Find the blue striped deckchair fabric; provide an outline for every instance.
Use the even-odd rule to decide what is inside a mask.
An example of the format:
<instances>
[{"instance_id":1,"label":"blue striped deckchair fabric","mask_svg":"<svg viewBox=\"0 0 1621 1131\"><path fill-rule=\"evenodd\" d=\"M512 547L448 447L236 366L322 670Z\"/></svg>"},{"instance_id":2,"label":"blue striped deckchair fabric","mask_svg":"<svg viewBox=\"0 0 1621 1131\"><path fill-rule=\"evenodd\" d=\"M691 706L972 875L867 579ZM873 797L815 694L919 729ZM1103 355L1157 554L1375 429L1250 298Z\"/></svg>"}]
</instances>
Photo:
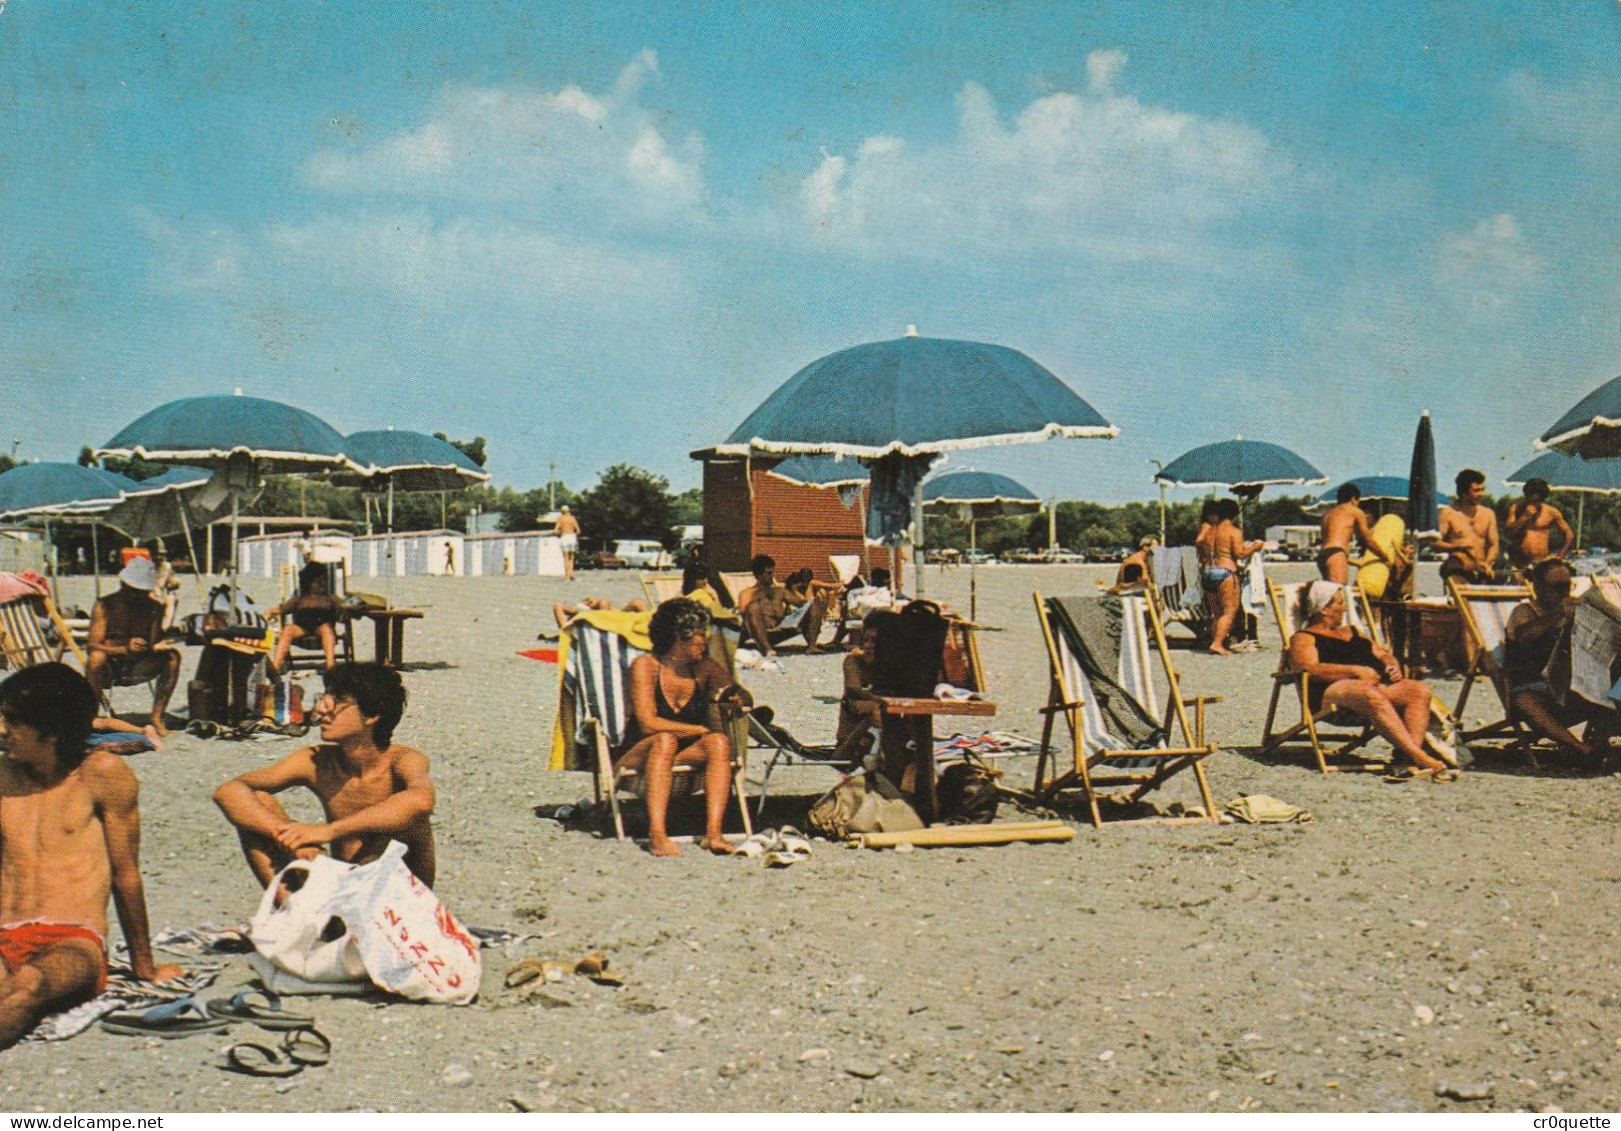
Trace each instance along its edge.
<instances>
[{"instance_id":1,"label":"blue striped deckchair fabric","mask_svg":"<svg viewBox=\"0 0 1621 1131\"><path fill-rule=\"evenodd\" d=\"M630 665L643 651L632 646L623 636L578 621L570 626L572 640L564 672L563 689L574 698L576 725L575 742L582 741L580 725L587 719L597 720L611 748L617 749L628 735L631 713L629 698Z\"/></svg>"}]
</instances>

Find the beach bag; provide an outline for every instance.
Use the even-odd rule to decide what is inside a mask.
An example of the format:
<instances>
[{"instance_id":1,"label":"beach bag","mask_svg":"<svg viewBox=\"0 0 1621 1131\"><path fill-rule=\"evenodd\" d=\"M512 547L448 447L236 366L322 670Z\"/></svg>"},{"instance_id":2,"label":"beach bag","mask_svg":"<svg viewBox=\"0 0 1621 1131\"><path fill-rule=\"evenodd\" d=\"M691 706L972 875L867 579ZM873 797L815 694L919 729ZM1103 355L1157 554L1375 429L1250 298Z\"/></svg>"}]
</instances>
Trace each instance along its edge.
<instances>
[{"instance_id":1,"label":"beach bag","mask_svg":"<svg viewBox=\"0 0 1621 1131\"><path fill-rule=\"evenodd\" d=\"M934 602L914 599L897 612L875 614L876 645L872 668L872 687L877 694L902 697L931 698L940 678L949 625Z\"/></svg>"},{"instance_id":2,"label":"beach bag","mask_svg":"<svg viewBox=\"0 0 1621 1131\"><path fill-rule=\"evenodd\" d=\"M941 774L937 783L936 792L940 821L945 824L989 824L995 820L999 803L996 779L1001 773L978 762L964 761L949 765Z\"/></svg>"},{"instance_id":3,"label":"beach bag","mask_svg":"<svg viewBox=\"0 0 1621 1131\"><path fill-rule=\"evenodd\" d=\"M305 722L302 686L284 678L274 683L262 683L258 685L255 713L264 721L280 726L299 726Z\"/></svg>"},{"instance_id":4,"label":"beach bag","mask_svg":"<svg viewBox=\"0 0 1621 1131\"><path fill-rule=\"evenodd\" d=\"M859 778L847 779L813 806L808 816L808 822L813 831L830 839L842 840L853 834L909 831L926 827L911 805L898 796L884 796L895 793L892 787L880 793L881 787L867 790Z\"/></svg>"},{"instance_id":5,"label":"beach bag","mask_svg":"<svg viewBox=\"0 0 1621 1131\"><path fill-rule=\"evenodd\" d=\"M358 867L323 857L288 864L266 890L249 932L256 951L249 959L267 987L278 993L359 991L374 987L410 1000L467 1005L478 993L482 966L477 942L431 891L404 866L405 846L392 840L380 859Z\"/></svg>"}]
</instances>

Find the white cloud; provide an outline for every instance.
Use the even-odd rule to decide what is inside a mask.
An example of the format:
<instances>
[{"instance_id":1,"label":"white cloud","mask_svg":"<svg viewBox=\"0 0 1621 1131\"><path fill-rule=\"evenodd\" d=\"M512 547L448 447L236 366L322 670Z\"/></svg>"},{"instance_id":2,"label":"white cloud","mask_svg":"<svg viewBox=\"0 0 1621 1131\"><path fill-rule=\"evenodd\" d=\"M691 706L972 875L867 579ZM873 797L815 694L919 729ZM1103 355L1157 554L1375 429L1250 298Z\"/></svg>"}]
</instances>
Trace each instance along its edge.
<instances>
[{"instance_id":1,"label":"white cloud","mask_svg":"<svg viewBox=\"0 0 1621 1131\"><path fill-rule=\"evenodd\" d=\"M693 214L703 201L702 142L695 134L673 145L638 98L659 67L655 53L644 50L622 70L611 90L598 96L571 84L553 92L525 88L451 87L442 92L424 122L410 130L355 150L327 150L316 154L305 164L306 181L333 194L388 195L419 201L458 204L509 204L536 209L570 226L607 227L630 220L664 224Z\"/></svg>"},{"instance_id":2,"label":"white cloud","mask_svg":"<svg viewBox=\"0 0 1621 1131\"><path fill-rule=\"evenodd\" d=\"M1441 237L1437 262L1438 279L1443 288L1463 305L1479 308L1498 308L1512 303L1537 282L1542 262L1527 245L1513 216L1506 212L1480 221L1467 233L1446 233Z\"/></svg>"},{"instance_id":3,"label":"white cloud","mask_svg":"<svg viewBox=\"0 0 1621 1131\"><path fill-rule=\"evenodd\" d=\"M680 268L673 260L653 253L629 253L516 225L459 219L439 224L423 214L368 215L360 217L327 217L306 224L274 226L267 235L270 248L279 254L336 282L385 289L415 301L438 302L456 299L506 299L569 306L599 302L604 295L638 295L650 300L668 295L679 283Z\"/></svg>"},{"instance_id":4,"label":"white cloud","mask_svg":"<svg viewBox=\"0 0 1621 1131\"><path fill-rule=\"evenodd\" d=\"M1001 257L1083 253L1114 260L1218 261L1211 242L1224 226L1252 219L1255 204L1276 200L1301 183L1298 174L1260 132L1248 126L1145 104L1112 88L1126 60L1123 51L1098 51L1088 57L1090 89L1084 93L1059 92L1034 100L1005 125L988 91L972 82L959 92L957 136L930 146L886 137L868 138L851 157L830 153L802 182L799 203L809 237L825 245L869 254L947 257L967 253Z\"/></svg>"}]
</instances>

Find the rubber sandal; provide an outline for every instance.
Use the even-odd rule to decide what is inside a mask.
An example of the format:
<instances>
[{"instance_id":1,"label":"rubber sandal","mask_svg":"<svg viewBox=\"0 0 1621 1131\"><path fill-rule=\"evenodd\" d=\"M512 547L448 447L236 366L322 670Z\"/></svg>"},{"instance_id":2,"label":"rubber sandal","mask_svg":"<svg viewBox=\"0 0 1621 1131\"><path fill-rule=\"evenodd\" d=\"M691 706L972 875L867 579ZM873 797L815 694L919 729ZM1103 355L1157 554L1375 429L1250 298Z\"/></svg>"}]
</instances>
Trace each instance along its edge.
<instances>
[{"instance_id":1,"label":"rubber sandal","mask_svg":"<svg viewBox=\"0 0 1621 1131\"><path fill-rule=\"evenodd\" d=\"M507 970L504 977L504 986L508 989L516 989L545 978L545 963L538 959L525 959Z\"/></svg>"},{"instance_id":2,"label":"rubber sandal","mask_svg":"<svg viewBox=\"0 0 1621 1131\"><path fill-rule=\"evenodd\" d=\"M166 1039L177 1039L204 1033L223 1032L231 1024L228 1019L208 1016L198 1005L195 998L187 997L144 1009L115 1011L105 1016L101 1022L102 1029L110 1033L135 1036L156 1036Z\"/></svg>"},{"instance_id":3,"label":"rubber sandal","mask_svg":"<svg viewBox=\"0 0 1621 1131\"><path fill-rule=\"evenodd\" d=\"M239 1043L226 1050L221 1069L251 1076L268 1077L287 1077L295 1075L302 1071L304 1065L287 1060L275 1049L256 1043Z\"/></svg>"},{"instance_id":4,"label":"rubber sandal","mask_svg":"<svg viewBox=\"0 0 1621 1131\"><path fill-rule=\"evenodd\" d=\"M321 1067L330 1063L332 1046L330 1039L315 1027L288 1030L283 1037L282 1050L290 1061L300 1067Z\"/></svg>"},{"instance_id":5,"label":"rubber sandal","mask_svg":"<svg viewBox=\"0 0 1621 1131\"><path fill-rule=\"evenodd\" d=\"M229 1020L249 1022L267 1030L282 1031L314 1027L315 1019L311 1016L282 1011L280 996L268 990L244 988L227 999L217 999L207 1002L207 1013Z\"/></svg>"}]
</instances>

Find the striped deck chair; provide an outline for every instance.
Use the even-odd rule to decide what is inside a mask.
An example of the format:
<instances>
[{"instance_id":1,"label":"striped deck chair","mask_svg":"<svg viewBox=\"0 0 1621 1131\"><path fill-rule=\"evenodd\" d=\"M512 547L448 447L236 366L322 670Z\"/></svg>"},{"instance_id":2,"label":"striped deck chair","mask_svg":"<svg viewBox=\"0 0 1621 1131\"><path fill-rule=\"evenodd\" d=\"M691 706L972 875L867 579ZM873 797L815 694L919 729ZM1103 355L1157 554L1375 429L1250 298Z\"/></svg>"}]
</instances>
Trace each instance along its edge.
<instances>
[{"instance_id":1,"label":"striped deck chair","mask_svg":"<svg viewBox=\"0 0 1621 1131\"><path fill-rule=\"evenodd\" d=\"M621 635L600 629L579 618L565 627L567 654L563 675L563 693L571 700L575 724L575 742L584 748L585 761L592 773L595 802L608 801L617 838L627 839L619 797L622 789L639 796L642 779L638 771L613 766L613 758L623 750L631 724L630 665L642 652ZM753 833L744 792L748 743L741 717L727 728L732 751L734 788L745 834ZM699 792L702 782L692 766L675 766L672 797ZM730 657L735 653L735 642L726 631L711 632L711 655L731 671Z\"/></svg>"},{"instance_id":2,"label":"striped deck chair","mask_svg":"<svg viewBox=\"0 0 1621 1131\"><path fill-rule=\"evenodd\" d=\"M1036 770L1035 795L1046 802L1068 789L1083 793L1094 828L1102 826L1101 797L1134 803L1184 769L1192 769L1203 805L1204 817L1150 818L1163 824L1219 820L1202 762L1217 751L1204 737L1204 710L1211 697L1184 699L1168 653L1156 600L1139 594L1112 598L1046 598L1032 594L1047 649L1050 669L1050 688ZM1073 751L1072 767L1047 780L1053 729L1060 718L1069 729ZM1152 672L1157 660L1169 684L1165 712L1156 715ZM1124 794L1101 793L1124 785ZM1186 710L1195 707L1192 725Z\"/></svg>"},{"instance_id":3,"label":"striped deck chair","mask_svg":"<svg viewBox=\"0 0 1621 1131\"><path fill-rule=\"evenodd\" d=\"M1515 608L1534 595L1529 585L1472 585L1451 577L1448 581L1449 593L1458 609L1466 632L1473 646L1474 655L1463 681L1452 715L1461 720L1475 682L1484 680L1493 686L1502 708L1502 717L1484 726L1460 732L1466 741L1510 739L1510 749L1527 752L1536 768L1533 747L1541 741L1514 712L1504 661L1507 623Z\"/></svg>"},{"instance_id":4,"label":"striped deck chair","mask_svg":"<svg viewBox=\"0 0 1621 1131\"><path fill-rule=\"evenodd\" d=\"M17 670L41 663L60 661L69 653L75 658L81 671L86 667L84 654L71 631L47 594L21 597L0 605L0 667Z\"/></svg>"},{"instance_id":5,"label":"striped deck chair","mask_svg":"<svg viewBox=\"0 0 1621 1131\"><path fill-rule=\"evenodd\" d=\"M1293 583L1286 585L1268 582L1268 594L1280 635L1281 651L1260 746L1263 753L1308 741L1320 772L1324 774L1351 771L1382 772L1388 769L1388 762L1352 756L1377 735L1371 724L1360 715L1332 708L1310 711L1309 676L1294 669L1289 656L1289 643L1298 630L1297 615L1303 590L1311 583ZM1292 687L1298 696L1300 720L1280 731L1273 730L1285 687ZM1373 637L1364 599L1347 589L1347 612L1352 626ZM1331 750L1325 748L1323 729L1355 732L1343 745Z\"/></svg>"}]
</instances>

